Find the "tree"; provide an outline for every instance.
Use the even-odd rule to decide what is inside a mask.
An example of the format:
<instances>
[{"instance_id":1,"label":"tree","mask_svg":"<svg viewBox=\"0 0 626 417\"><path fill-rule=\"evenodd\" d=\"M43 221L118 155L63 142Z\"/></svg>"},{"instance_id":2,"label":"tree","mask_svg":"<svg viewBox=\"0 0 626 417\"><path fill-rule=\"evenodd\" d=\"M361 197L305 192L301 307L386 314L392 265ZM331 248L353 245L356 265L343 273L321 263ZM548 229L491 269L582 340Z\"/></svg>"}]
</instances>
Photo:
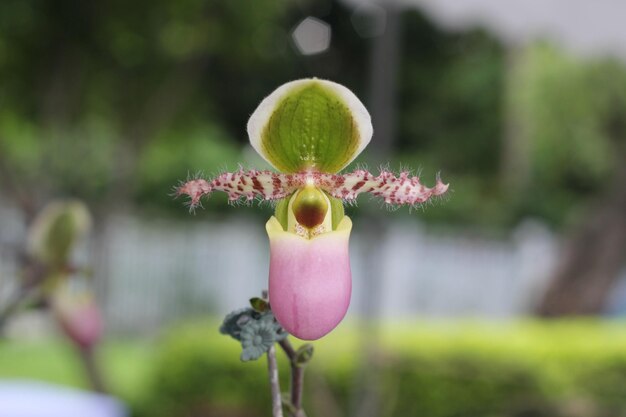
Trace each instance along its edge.
<instances>
[{"instance_id":1,"label":"tree","mask_svg":"<svg viewBox=\"0 0 626 417\"><path fill-rule=\"evenodd\" d=\"M96 204L100 212L124 205L143 188L146 178L163 177L152 159L159 153L162 165L176 163L182 153L192 160L200 154L210 158L220 152L222 161L234 160L232 147L225 145L233 134L227 121L246 118L246 103L251 109L267 82L280 82L289 74L293 57L287 53L288 38L275 36L288 8L284 2L263 0L253 8L241 3L206 0L139 2L110 1L86 3L74 0L64 0L52 3L35 0L8 0L0 5L0 68L2 105L0 111L0 160L4 191L8 190L30 215L51 195L71 194ZM175 142L179 151L173 155L153 150L155 146L171 147ZM179 168L185 172L190 165L186 160ZM198 140L199 135L206 135L204 147Z\"/></svg>"},{"instance_id":2,"label":"tree","mask_svg":"<svg viewBox=\"0 0 626 417\"><path fill-rule=\"evenodd\" d=\"M515 75L520 117L530 145L528 154L530 171L529 181L514 192L527 200L527 206L533 211L553 220L569 229L569 236L547 292L537 309L538 314L550 316L568 314L595 314L603 312L608 295L622 268L626 257L626 146L626 68L619 62L607 59L585 62L572 58L552 47L542 44L529 47Z\"/></svg>"}]
</instances>

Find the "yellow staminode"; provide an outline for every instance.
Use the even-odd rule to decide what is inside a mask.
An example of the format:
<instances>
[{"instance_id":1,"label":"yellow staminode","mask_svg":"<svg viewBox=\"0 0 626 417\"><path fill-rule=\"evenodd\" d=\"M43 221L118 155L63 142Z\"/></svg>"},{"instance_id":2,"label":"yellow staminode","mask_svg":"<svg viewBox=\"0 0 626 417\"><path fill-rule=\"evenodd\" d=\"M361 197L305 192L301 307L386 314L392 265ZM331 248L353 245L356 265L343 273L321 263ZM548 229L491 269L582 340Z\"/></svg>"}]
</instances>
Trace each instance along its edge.
<instances>
[{"instance_id":1,"label":"yellow staminode","mask_svg":"<svg viewBox=\"0 0 626 417\"><path fill-rule=\"evenodd\" d=\"M332 231L333 221L332 217L333 213L330 209L331 204L327 195L313 185L308 185L294 193L288 202L287 230L291 232L307 238L313 237L323 233Z\"/></svg>"},{"instance_id":2,"label":"yellow staminode","mask_svg":"<svg viewBox=\"0 0 626 417\"><path fill-rule=\"evenodd\" d=\"M310 185L296 193L298 194L293 198L292 209L295 217L298 223L307 228L312 229L322 224L328 212L329 206L328 197L325 196L324 193L314 186Z\"/></svg>"}]
</instances>

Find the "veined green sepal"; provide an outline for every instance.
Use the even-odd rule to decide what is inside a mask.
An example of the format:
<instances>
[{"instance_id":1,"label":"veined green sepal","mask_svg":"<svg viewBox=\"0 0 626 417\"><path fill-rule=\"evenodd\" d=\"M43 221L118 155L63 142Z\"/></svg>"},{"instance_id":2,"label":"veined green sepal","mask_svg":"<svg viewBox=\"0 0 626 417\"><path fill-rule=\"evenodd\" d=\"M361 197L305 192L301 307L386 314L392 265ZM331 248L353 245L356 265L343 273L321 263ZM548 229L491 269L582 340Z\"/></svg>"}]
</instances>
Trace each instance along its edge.
<instances>
[{"instance_id":1,"label":"veined green sepal","mask_svg":"<svg viewBox=\"0 0 626 417\"><path fill-rule=\"evenodd\" d=\"M338 172L350 163L364 148L370 141L373 131L369 114L357 97L345 87L329 81L314 79L305 79L284 84L263 100L248 122L248 132L252 146L271 164L277 169L283 172L292 173L308 170L329 173Z\"/></svg>"}]
</instances>

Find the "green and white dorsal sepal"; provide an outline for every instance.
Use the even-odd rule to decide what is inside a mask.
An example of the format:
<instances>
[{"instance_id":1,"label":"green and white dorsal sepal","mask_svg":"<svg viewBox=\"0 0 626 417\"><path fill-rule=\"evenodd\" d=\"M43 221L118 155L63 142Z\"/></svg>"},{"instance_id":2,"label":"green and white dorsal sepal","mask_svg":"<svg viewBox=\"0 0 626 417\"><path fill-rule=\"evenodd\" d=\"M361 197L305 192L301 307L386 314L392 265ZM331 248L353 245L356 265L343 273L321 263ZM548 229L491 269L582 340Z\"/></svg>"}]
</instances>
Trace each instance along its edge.
<instances>
[{"instance_id":1,"label":"green and white dorsal sepal","mask_svg":"<svg viewBox=\"0 0 626 417\"><path fill-rule=\"evenodd\" d=\"M357 157L370 141L373 133L370 115L359 99L347 88L334 82L314 78L293 81L281 86L262 101L249 119L247 130L251 144L260 155L279 171L289 173L312 171L327 173L336 173L344 168Z\"/></svg>"}]
</instances>

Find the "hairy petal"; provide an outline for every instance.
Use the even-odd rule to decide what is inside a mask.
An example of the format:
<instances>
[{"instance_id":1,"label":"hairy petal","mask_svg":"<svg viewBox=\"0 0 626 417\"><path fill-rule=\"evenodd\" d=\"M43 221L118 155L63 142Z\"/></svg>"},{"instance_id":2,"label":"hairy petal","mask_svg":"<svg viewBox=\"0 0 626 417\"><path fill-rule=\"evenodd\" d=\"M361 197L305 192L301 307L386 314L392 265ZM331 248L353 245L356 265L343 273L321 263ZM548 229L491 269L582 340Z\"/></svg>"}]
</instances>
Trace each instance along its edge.
<instances>
[{"instance_id":1,"label":"hairy petal","mask_svg":"<svg viewBox=\"0 0 626 417\"><path fill-rule=\"evenodd\" d=\"M435 187L430 188L422 185L418 176L412 176L407 172L402 172L397 176L386 170L381 171L379 175L375 176L364 169L342 175L320 174L317 181L318 186L334 197L343 199L345 201L353 201L360 193L368 193L381 198L389 205L407 205L414 206L424 203L433 197L443 195L448 189L448 184L444 184L437 175Z\"/></svg>"},{"instance_id":2,"label":"hairy petal","mask_svg":"<svg viewBox=\"0 0 626 417\"><path fill-rule=\"evenodd\" d=\"M236 201L242 199L250 201L257 197L264 200L278 200L287 197L303 184L294 182L293 176L269 171L259 171L255 170L245 171L241 170L233 173L223 173L211 180L199 178L187 181L175 189L175 196L186 195L190 198L190 204L191 208L195 208L200 202L201 198L210 194L215 191L227 192L229 201Z\"/></svg>"},{"instance_id":3,"label":"hairy petal","mask_svg":"<svg viewBox=\"0 0 626 417\"><path fill-rule=\"evenodd\" d=\"M383 169L377 177L365 170L358 170L345 174L335 174L312 171L304 171L292 174L277 173L269 171L259 171L255 170L247 171L240 170L234 173L223 173L212 180L194 179L184 183L176 189L175 196L186 195L190 197L190 204L193 209L199 204L201 197L208 195L215 191L221 191L227 193L230 201L236 201L242 199L250 201L256 197L266 200L277 200L287 197L297 190L307 185L313 185L327 192L330 196L347 201L354 201L360 193L368 193L381 198L388 204L397 206L406 205L415 206L426 202L431 198L444 194L448 189L448 184L444 184L438 176L434 187L430 188L422 184L418 176L410 176L408 172L402 172L397 176L389 171Z\"/></svg>"}]
</instances>

